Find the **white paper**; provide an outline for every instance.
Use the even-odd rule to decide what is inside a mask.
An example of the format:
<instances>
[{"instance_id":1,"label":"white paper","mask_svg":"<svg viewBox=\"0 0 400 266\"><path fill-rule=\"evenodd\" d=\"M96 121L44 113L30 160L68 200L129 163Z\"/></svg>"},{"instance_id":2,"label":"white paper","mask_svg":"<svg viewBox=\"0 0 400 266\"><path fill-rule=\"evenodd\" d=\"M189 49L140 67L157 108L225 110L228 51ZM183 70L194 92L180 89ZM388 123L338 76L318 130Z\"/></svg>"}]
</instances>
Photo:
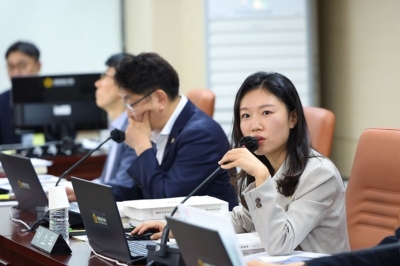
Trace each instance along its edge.
<instances>
[{"instance_id":1,"label":"white paper","mask_svg":"<svg viewBox=\"0 0 400 266\"><path fill-rule=\"evenodd\" d=\"M44 160L45 159L34 158L30 158L31 161L33 166L36 167L40 167L44 166L47 167L52 165L53 163L52 161ZM1 161L0 163L0 167L2 167L1 165Z\"/></svg>"},{"instance_id":2,"label":"white paper","mask_svg":"<svg viewBox=\"0 0 400 266\"><path fill-rule=\"evenodd\" d=\"M52 187L54 187L57 181L58 181L58 177L56 177L52 175L38 175L39 180L43 188L43 190L47 193L49 188ZM9 194L10 193L12 192L12 188L9 182L8 178L0 178L0 186L1 188L9 190ZM68 181L63 180L62 179L60 183L63 184Z\"/></svg>"},{"instance_id":3,"label":"white paper","mask_svg":"<svg viewBox=\"0 0 400 266\"><path fill-rule=\"evenodd\" d=\"M71 115L72 111L72 109L71 105L67 104L63 105L54 105L53 108L53 115L56 116L67 116Z\"/></svg>"},{"instance_id":4,"label":"white paper","mask_svg":"<svg viewBox=\"0 0 400 266\"><path fill-rule=\"evenodd\" d=\"M258 254L258 259L262 260L263 262L274 263L281 262L286 260L290 258L297 257L316 258L326 256L330 256L327 254L319 253L315 253L299 251L295 251L290 254L285 256L269 256L265 254L264 253L265 256Z\"/></svg>"}]
</instances>

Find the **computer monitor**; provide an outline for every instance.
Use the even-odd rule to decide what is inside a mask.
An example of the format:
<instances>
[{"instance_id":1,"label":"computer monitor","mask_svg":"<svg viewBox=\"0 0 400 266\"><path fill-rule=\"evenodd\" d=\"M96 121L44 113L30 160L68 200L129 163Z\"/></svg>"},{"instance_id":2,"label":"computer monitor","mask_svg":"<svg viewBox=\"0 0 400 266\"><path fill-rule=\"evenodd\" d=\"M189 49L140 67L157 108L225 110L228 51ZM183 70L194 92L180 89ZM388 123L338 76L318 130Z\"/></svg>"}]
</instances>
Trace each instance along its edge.
<instances>
[{"instance_id":1,"label":"computer monitor","mask_svg":"<svg viewBox=\"0 0 400 266\"><path fill-rule=\"evenodd\" d=\"M92 74L51 75L41 76L17 77L12 79L12 94L13 118L14 128L17 133L30 132L45 132L46 141L62 140L67 137L74 138L78 130L95 130L104 129L108 127L107 115L105 111L97 107L95 99L95 89L94 82L100 78L99 72Z\"/></svg>"}]
</instances>

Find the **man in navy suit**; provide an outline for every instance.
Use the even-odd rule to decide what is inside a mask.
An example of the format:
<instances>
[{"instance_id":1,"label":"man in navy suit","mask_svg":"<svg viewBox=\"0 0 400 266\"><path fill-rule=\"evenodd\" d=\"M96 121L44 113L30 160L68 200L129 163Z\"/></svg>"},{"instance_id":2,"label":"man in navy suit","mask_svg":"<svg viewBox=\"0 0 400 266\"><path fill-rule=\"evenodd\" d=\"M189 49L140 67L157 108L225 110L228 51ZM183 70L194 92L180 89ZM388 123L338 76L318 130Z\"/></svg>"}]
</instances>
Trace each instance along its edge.
<instances>
[{"instance_id":1,"label":"man in navy suit","mask_svg":"<svg viewBox=\"0 0 400 266\"><path fill-rule=\"evenodd\" d=\"M186 196L193 190L209 175L218 167L218 162L230 147L227 137L218 123L197 108L183 95L179 95L179 79L177 73L168 62L155 53L143 53L134 57L125 59L117 66L115 78L120 88L120 93L128 108L129 124L126 131L126 144L136 151L137 158L132 162L129 173L141 190L141 195L135 196L139 198L161 198ZM226 171L220 170L214 179L201 189L196 195L209 195L227 201L230 209L237 205L237 201L234 190L229 183L229 177Z\"/></svg>"},{"instance_id":2,"label":"man in navy suit","mask_svg":"<svg viewBox=\"0 0 400 266\"><path fill-rule=\"evenodd\" d=\"M111 186L116 200L119 201L134 199L133 195L140 193L136 191L137 187L135 186L134 181L129 175L127 171L133 161L136 157L136 152L124 143L109 142L111 143L109 152L102 173L101 177L93 181ZM106 111L110 121L110 131L116 128L125 131L128 124L128 119L125 106L121 100L119 93L119 88L116 84L114 78L115 72L115 68L122 59L126 57L133 57L130 54L120 53L110 57L106 62L107 70L102 75L100 79L95 82L96 90L96 105ZM67 188L67 194L70 201L76 201L75 194L72 188Z\"/></svg>"},{"instance_id":3,"label":"man in navy suit","mask_svg":"<svg viewBox=\"0 0 400 266\"><path fill-rule=\"evenodd\" d=\"M5 56L7 63L7 69L9 78L20 76L33 75L38 73L41 68L41 64L39 60L40 54L39 50L32 44L27 42L16 42L7 49ZM5 144L10 144L21 143L21 137L15 134L12 123L13 115L11 104L11 95L10 90L8 90L1 94L0 95L0 145Z\"/></svg>"}]
</instances>

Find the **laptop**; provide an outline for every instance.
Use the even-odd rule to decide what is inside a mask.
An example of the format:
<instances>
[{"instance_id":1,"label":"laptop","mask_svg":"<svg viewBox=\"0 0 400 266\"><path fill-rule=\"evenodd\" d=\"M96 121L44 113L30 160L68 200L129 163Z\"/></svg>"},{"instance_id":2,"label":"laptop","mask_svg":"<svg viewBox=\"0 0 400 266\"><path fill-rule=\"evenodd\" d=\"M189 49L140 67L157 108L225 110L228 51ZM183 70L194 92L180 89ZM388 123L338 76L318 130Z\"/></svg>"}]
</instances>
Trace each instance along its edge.
<instances>
[{"instance_id":1,"label":"laptop","mask_svg":"<svg viewBox=\"0 0 400 266\"><path fill-rule=\"evenodd\" d=\"M38 177L30 159L25 157L10 155L0 152L0 161L8 179L11 187L18 203L18 208L23 211L35 214L37 213L37 207L44 207L48 206L48 200ZM71 226L78 226L82 224L77 203L70 203L69 215L69 219Z\"/></svg>"},{"instance_id":2,"label":"laptop","mask_svg":"<svg viewBox=\"0 0 400 266\"><path fill-rule=\"evenodd\" d=\"M172 217L166 216L167 223L172 231L179 247L181 255L186 265L222 265L220 266L245 265L241 262L234 262L230 257L222 241L218 231L195 225Z\"/></svg>"},{"instance_id":3,"label":"laptop","mask_svg":"<svg viewBox=\"0 0 400 266\"><path fill-rule=\"evenodd\" d=\"M31 162L29 158L27 158L0 153L0 159L2 166L9 181L11 187L13 191L18 202L18 206L20 210L27 212L37 214L36 207L46 207L48 204L48 200L37 175Z\"/></svg>"},{"instance_id":4,"label":"laptop","mask_svg":"<svg viewBox=\"0 0 400 266\"><path fill-rule=\"evenodd\" d=\"M127 240L122 224L120 216L111 186L100 184L72 177L71 180L79 206L87 236L90 244L94 251L105 256L114 258L126 263L132 260L141 260L137 262L142 262L146 260L147 254L146 245L155 245L156 242L149 240Z\"/></svg>"}]
</instances>

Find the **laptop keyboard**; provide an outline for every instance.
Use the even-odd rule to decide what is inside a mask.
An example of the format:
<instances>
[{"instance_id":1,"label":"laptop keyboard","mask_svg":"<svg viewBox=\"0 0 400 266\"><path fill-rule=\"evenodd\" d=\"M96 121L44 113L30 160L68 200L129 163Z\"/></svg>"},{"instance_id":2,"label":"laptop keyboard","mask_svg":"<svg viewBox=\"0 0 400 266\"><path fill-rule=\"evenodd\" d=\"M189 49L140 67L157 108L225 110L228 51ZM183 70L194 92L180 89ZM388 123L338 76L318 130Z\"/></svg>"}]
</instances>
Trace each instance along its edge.
<instances>
[{"instance_id":1,"label":"laptop keyboard","mask_svg":"<svg viewBox=\"0 0 400 266\"><path fill-rule=\"evenodd\" d=\"M145 243L141 243L141 241L127 241L132 258L133 257L140 257L142 256L147 257L147 252L146 245Z\"/></svg>"}]
</instances>

